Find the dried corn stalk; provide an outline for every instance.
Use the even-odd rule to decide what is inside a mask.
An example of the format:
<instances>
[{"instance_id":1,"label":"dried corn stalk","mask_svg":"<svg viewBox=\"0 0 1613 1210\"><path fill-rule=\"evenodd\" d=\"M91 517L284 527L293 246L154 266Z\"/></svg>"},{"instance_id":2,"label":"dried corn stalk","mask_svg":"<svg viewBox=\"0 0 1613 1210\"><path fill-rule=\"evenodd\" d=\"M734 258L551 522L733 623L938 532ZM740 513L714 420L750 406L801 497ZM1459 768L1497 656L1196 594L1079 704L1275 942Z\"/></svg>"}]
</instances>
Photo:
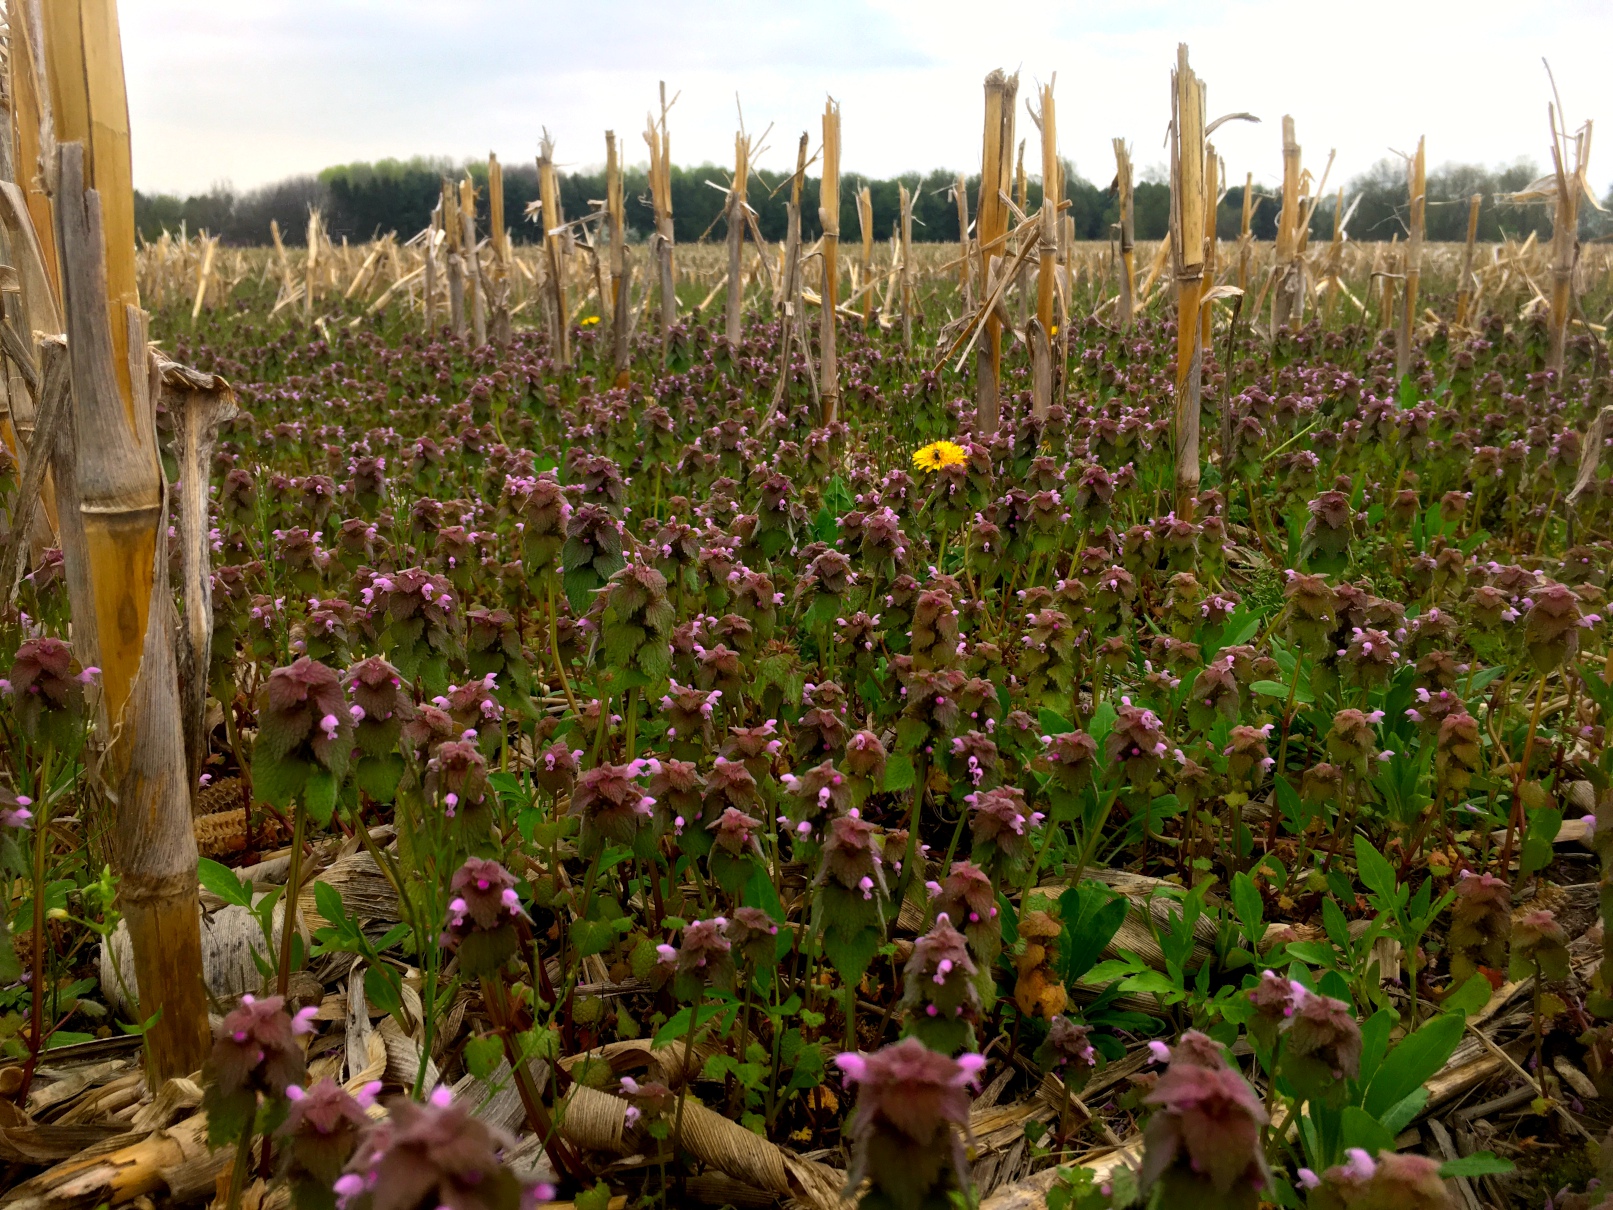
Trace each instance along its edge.
<instances>
[{"instance_id":1,"label":"dried corn stalk","mask_svg":"<svg viewBox=\"0 0 1613 1210\"><path fill-rule=\"evenodd\" d=\"M1187 44L1179 44L1177 66L1172 76L1171 177L1171 240L1178 299L1177 354L1175 389L1176 511L1191 521L1199 480L1199 424L1201 369L1198 314L1204 287L1205 168L1204 119L1205 89L1189 65Z\"/></svg>"},{"instance_id":2,"label":"dried corn stalk","mask_svg":"<svg viewBox=\"0 0 1613 1210\"><path fill-rule=\"evenodd\" d=\"M624 190L614 131L606 131L607 155L607 216L610 244L610 261L613 368L618 376L618 385L625 385L621 380L628 370L631 319L629 274L625 240L625 209Z\"/></svg>"},{"instance_id":3,"label":"dried corn stalk","mask_svg":"<svg viewBox=\"0 0 1613 1210\"><path fill-rule=\"evenodd\" d=\"M1482 194L1475 193L1470 197L1467 230L1457 297L1455 323L1458 328L1466 326L1473 295L1474 276L1473 263L1475 244L1479 223Z\"/></svg>"},{"instance_id":4,"label":"dried corn stalk","mask_svg":"<svg viewBox=\"0 0 1613 1210\"><path fill-rule=\"evenodd\" d=\"M1002 196L1012 179L1012 154L1018 78L994 69L984 80L985 106L982 159L982 175L976 215L976 238L979 250L979 270L983 296L989 299L995 287L992 271L993 258L1006 268L1005 247L1010 215ZM976 350L976 431L988 439L997 432L1000 407L1000 378L1003 322L995 306L991 307L984 320L985 337Z\"/></svg>"},{"instance_id":5,"label":"dried corn stalk","mask_svg":"<svg viewBox=\"0 0 1613 1210\"><path fill-rule=\"evenodd\" d=\"M649 185L655 225L652 247L658 271L661 314L662 359L664 365L669 352L671 329L677 318L673 257L674 235L671 188L670 147L667 118L670 106L666 98L666 86L663 80L660 84L661 115L658 123L653 117L648 118L644 137L650 152Z\"/></svg>"},{"instance_id":6,"label":"dried corn stalk","mask_svg":"<svg viewBox=\"0 0 1613 1210\"><path fill-rule=\"evenodd\" d=\"M1039 111L1035 115L1041 138L1043 195L1039 215L1036 317L1028 327L1032 354L1033 381L1032 386L1033 413L1038 422L1045 421L1051 406L1053 393L1052 338L1054 327L1054 306L1057 282L1058 226L1062 190L1057 152L1056 111L1053 90L1056 75L1041 91Z\"/></svg>"},{"instance_id":7,"label":"dried corn stalk","mask_svg":"<svg viewBox=\"0 0 1613 1210\"><path fill-rule=\"evenodd\" d=\"M64 555L79 565L68 574L79 659L103 669L98 729L103 751L96 773L113 803L114 856L120 878L119 898L133 946L143 1019L158 1014L147 1039L151 1087L199 1068L209 1040L202 972L196 864L174 648L175 613L168 587L164 481L157 453L154 400L145 339L145 318L138 306L126 94L114 0L78 0L45 6L41 25L53 113L55 230L67 324L75 410L69 438L76 454L76 525L64 526Z\"/></svg>"},{"instance_id":8,"label":"dried corn stalk","mask_svg":"<svg viewBox=\"0 0 1613 1210\"><path fill-rule=\"evenodd\" d=\"M912 212L912 197L905 185L899 185L900 226L899 231L899 283L902 319L903 350L910 350L912 343L913 294L911 264Z\"/></svg>"},{"instance_id":9,"label":"dried corn stalk","mask_svg":"<svg viewBox=\"0 0 1613 1210\"><path fill-rule=\"evenodd\" d=\"M485 345L487 338L485 292L481 287L481 265L475 223L475 186L467 174L459 183L459 216L464 252L469 265L466 282L474 343L478 346Z\"/></svg>"},{"instance_id":10,"label":"dried corn stalk","mask_svg":"<svg viewBox=\"0 0 1613 1210\"><path fill-rule=\"evenodd\" d=\"M493 340L501 345L507 345L512 337L510 306L510 247L505 223L502 167L495 154L490 153L488 160L488 186L490 221L489 237L492 255L490 269L487 275L487 304L491 315Z\"/></svg>"},{"instance_id":11,"label":"dried corn stalk","mask_svg":"<svg viewBox=\"0 0 1613 1210\"><path fill-rule=\"evenodd\" d=\"M570 365L569 320L565 279L566 259L564 220L553 156L554 143L545 128L540 144L538 163L542 221L547 259L546 267L550 289L549 308L551 352L561 367Z\"/></svg>"},{"instance_id":12,"label":"dried corn stalk","mask_svg":"<svg viewBox=\"0 0 1613 1210\"><path fill-rule=\"evenodd\" d=\"M442 227L446 237L444 246L448 285L450 324L454 337L462 339L466 331L465 298L465 264L463 254L463 227L458 216L459 209L452 183L445 176L441 183L440 211Z\"/></svg>"},{"instance_id":13,"label":"dried corn stalk","mask_svg":"<svg viewBox=\"0 0 1613 1210\"><path fill-rule=\"evenodd\" d=\"M726 295L725 331L730 347L736 347L741 340L743 313L743 256L746 202L751 145L742 129L735 137L735 167L725 205L728 264Z\"/></svg>"},{"instance_id":14,"label":"dried corn stalk","mask_svg":"<svg viewBox=\"0 0 1613 1210\"><path fill-rule=\"evenodd\" d=\"M822 296L820 310L820 356L822 413L824 425L838 420L839 392L836 352L836 313L838 302L838 277L837 254L839 230L840 108L831 97L826 103L823 119L823 142L819 216L823 234L821 244L823 271Z\"/></svg>"},{"instance_id":15,"label":"dried corn stalk","mask_svg":"<svg viewBox=\"0 0 1613 1210\"><path fill-rule=\"evenodd\" d=\"M1301 148L1296 139L1294 122L1292 116L1284 115L1282 122L1283 150L1283 182L1282 205L1278 221L1273 272L1276 283L1272 301L1271 330L1273 337L1284 325L1297 327L1302 319L1305 294L1305 266L1301 254L1301 201L1302 181Z\"/></svg>"},{"instance_id":16,"label":"dried corn stalk","mask_svg":"<svg viewBox=\"0 0 1613 1210\"><path fill-rule=\"evenodd\" d=\"M860 188L856 196L857 210L861 240L860 283L864 296L862 315L862 324L865 330L872 319L874 292L872 288L872 268L874 237L871 192L867 185Z\"/></svg>"},{"instance_id":17,"label":"dried corn stalk","mask_svg":"<svg viewBox=\"0 0 1613 1210\"><path fill-rule=\"evenodd\" d=\"M1420 282L1422 252L1425 229L1426 178L1425 157L1425 140L1420 136L1415 154L1408 159L1409 224L1404 292L1405 303L1397 333L1396 356L1396 378L1401 379L1409 372Z\"/></svg>"},{"instance_id":18,"label":"dried corn stalk","mask_svg":"<svg viewBox=\"0 0 1613 1210\"><path fill-rule=\"evenodd\" d=\"M1112 139L1117 168L1115 186L1118 195L1120 271L1119 306L1119 320L1123 330L1129 329L1133 318L1135 269L1134 260L1134 208L1132 167L1129 148L1123 138Z\"/></svg>"}]
</instances>

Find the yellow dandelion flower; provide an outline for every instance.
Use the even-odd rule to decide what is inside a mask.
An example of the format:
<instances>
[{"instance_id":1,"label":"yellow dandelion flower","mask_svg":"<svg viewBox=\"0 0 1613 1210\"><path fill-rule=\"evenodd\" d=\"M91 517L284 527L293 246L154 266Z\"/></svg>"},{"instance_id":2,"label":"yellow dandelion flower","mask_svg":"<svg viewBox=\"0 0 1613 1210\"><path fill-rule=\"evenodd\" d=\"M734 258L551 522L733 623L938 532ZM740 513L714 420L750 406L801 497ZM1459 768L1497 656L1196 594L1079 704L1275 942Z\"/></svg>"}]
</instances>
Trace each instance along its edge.
<instances>
[{"instance_id":1,"label":"yellow dandelion flower","mask_svg":"<svg viewBox=\"0 0 1613 1210\"><path fill-rule=\"evenodd\" d=\"M596 315L591 315L585 317L580 320L580 326L585 327L596 325L600 322L600 317Z\"/></svg>"},{"instance_id":2,"label":"yellow dandelion flower","mask_svg":"<svg viewBox=\"0 0 1613 1210\"><path fill-rule=\"evenodd\" d=\"M963 464L968 458L963 448L954 442L943 440L930 443L914 453L912 459L916 469L927 472L936 471L945 467Z\"/></svg>"}]
</instances>

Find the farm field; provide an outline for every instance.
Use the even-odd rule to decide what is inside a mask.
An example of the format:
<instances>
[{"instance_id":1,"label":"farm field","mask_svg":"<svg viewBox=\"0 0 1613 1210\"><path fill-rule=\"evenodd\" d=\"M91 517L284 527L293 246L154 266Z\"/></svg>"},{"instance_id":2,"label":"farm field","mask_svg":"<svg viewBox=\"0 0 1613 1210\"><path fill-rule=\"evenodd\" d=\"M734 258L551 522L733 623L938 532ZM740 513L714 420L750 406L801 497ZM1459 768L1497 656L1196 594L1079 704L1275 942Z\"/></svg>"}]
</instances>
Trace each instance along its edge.
<instances>
[{"instance_id":1,"label":"farm field","mask_svg":"<svg viewBox=\"0 0 1613 1210\"><path fill-rule=\"evenodd\" d=\"M824 235L800 237L805 135L784 243L746 228L741 144L725 243L627 242L619 176L594 215L555 216L552 146L543 146L544 239L513 244L499 198L480 233L472 183L449 181L426 231L333 243L319 216L256 249L181 230L135 245L128 183L87 108L41 122L37 84L11 73L17 161L56 155L49 191L24 173L2 184L5 388L0 850L10 894L0 964L0 1205L509 1210L537 1205L923 1208L1599 1206L1608 1203L1613 1054L1613 767L1609 573L1613 561L1610 245L1575 237L1590 132L1552 131L1558 173L1537 184L1562 236L1487 244L1422 240L1422 148L1408 161L1408 240L1311 237L1315 198L1289 121L1278 241L1214 238L1220 174L1184 46L1173 79L1172 239L1077 242L1062 225L1056 186L1028 214L1009 194L1014 79L988 76L985 178L966 245L834 231L840 111L823 117ZM54 81L88 75L93 56L46 21L44 44L10 51ZM650 125L652 203L662 231L666 112ZM1046 180L1058 180L1051 86L1038 95Z\"/></svg>"}]
</instances>

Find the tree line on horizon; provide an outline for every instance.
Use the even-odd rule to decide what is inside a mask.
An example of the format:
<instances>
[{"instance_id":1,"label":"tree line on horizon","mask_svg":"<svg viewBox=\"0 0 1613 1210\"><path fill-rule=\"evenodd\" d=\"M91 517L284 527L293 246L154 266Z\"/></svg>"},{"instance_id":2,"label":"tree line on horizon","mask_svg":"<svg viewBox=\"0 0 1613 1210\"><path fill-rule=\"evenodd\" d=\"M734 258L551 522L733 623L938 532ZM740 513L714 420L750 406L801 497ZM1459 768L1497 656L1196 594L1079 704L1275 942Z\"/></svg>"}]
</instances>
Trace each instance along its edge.
<instances>
[{"instance_id":1,"label":"tree line on horizon","mask_svg":"<svg viewBox=\"0 0 1613 1210\"><path fill-rule=\"evenodd\" d=\"M236 247L269 244L272 219L287 244L303 244L309 208L318 208L331 238L362 242L391 233L405 241L425 227L441 194L441 179L470 175L478 189L479 230L487 224L487 164L422 158L350 163L239 192L224 184L191 197L136 192L136 225L143 240L154 241L165 231L207 232ZM1431 241L1465 240L1469 197L1481 193L1479 239L1550 237L1551 208L1510 204L1502 199L1539 176L1536 165L1521 159L1505 167L1450 163L1427 175L1426 237ZM957 242L959 237L954 173L937 170L878 180L842 174L840 232L845 243L859 239L856 192L865 184L870 190L875 240L889 240L899 213L899 184L913 192L914 241ZM1404 237L1407 206L1405 167L1399 160L1384 159L1346 185L1347 231L1356 240L1387 240L1397 233ZM672 168L672 195L676 241L686 243L725 236L724 207L730 172L721 166ZM1065 193L1077 240L1111 239L1118 221L1118 201L1110 183L1094 183L1066 162ZM511 164L503 168L504 211L512 240L535 243L541 228L525 210L539 196L536 164ZM790 173L752 169L748 197L763 238L775 242L784 239ZM1135 236L1143 241L1168 235L1169 187L1164 181L1143 179L1134 185ZM561 203L566 220L585 217L605 195L604 169L560 174ZM636 242L648 238L654 228L645 169L624 169L628 238ZM1280 200L1275 191L1256 185L1251 227L1255 239L1274 239ZM1238 237L1244 186L1229 187L1217 208L1217 231L1224 240ZM818 238L818 178L808 176L803 188L802 233L807 240ZM1313 214L1312 238L1330 239L1337 194L1332 188ZM1613 232L1608 215L1582 206L1582 238ZM1027 211L1041 205L1041 183L1033 177L1027 184ZM979 174L965 179L971 217L976 211ZM1613 212L1613 190L1604 204Z\"/></svg>"}]
</instances>

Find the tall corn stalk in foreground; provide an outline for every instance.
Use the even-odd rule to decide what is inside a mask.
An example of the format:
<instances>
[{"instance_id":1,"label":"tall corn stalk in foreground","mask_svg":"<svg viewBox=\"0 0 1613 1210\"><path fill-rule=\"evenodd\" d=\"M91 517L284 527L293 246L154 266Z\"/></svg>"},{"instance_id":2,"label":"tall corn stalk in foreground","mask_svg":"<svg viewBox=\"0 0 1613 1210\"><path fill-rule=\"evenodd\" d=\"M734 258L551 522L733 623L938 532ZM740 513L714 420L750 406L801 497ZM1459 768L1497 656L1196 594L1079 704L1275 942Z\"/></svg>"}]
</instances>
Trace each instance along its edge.
<instances>
[{"instance_id":1,"label":"tall corn stalk in foreground","mask_svg":"<svg viewBox=\"0 0 1613 1210\"><path fill-rule=\"evenodd\" d=\"M1479 223L1482 194L1475 193L1470 198L1465 245L1457 297L1455 323L1458 328L1465 327L1473 295L1473 263L1476 239Z\"/></svg>"},{"instance_id":2,"label":"tall corn stalk in foreground","mask_svg":"<svg viewBox=\"0 0 1613 1210\"><path fill-rule=\"evenodd\" d=\"M823 135L819 217L822 230L822 254L823 276L820 311L820 362L823 423L827 425L838 419L839 392L836 350L836 310L838 303L838 269L837 258L840 211L839 188L840 162L840 107L832 98L826 102L822 126Z\"/></svg>"},{"instance_id":3,"label":"tall corn stalk in foreground","mask_svg":"<svg viewBox=\"0 0 1613 1210\"><path fill-rule=\"evenodd\" d=\"M1199 437L1201 374L1202 369L1198 315L1204 289L1205 169L1204 115L1205 87L1189 66L1187 44L1179 44L1177 66L1172 74L1171 185L1170 230L1178 303L1175 393L1175 498L1177 514L1191 521L1199 482Z\"/></svg>"},{"instance_id":4,"label":"tall corn stalk in foreground","mask_svg":"<svg viewBox=\"0 0 1613 1210\"><path fill-rule=\"evenodd\" d=\"M1208 289L1214 289L1218 268L1217 245L1217 212L1219 197L1219 163L1214 145L1206 142L1204 158L1204 262L1203 277ZM1200 351L1212 349L1212 327L1214 308L1210 305L1200 305Z\"/></svg>"},{"instance_id":5,"label":"tall corn stalk in foreground","mask_svg":"<svg viewBox=\"0 0 1613 1210\"><path fill-rule=\"evenodd\" d=\"M423 236L423 313L425 332L428 340L434 339L437 325L437 297L436 245L439 228L437 207L433 211Z\"/></svg>"},{"instance_id":6,"label":"tall corn stalk in foreground","mask_svg":"<svg viewBox=\"0 0 1613 1210\"><path fill-rule=\"evenodd\" d=\"M538 165L542 221L547 259L546 265L550 294L548 301L551 352L560 366L570 366L569 315L565 283L566 266L564 218L561 205L557 175L553 158L554 142L545 128L541 139Z\"/></svg>"},{"instance_id":7,"label":"tall corn stalk in foreground","mask_svg":"<svg viewBox=\"0 0 1613 1210\"><path fill-rule=\"evenodd\" d=\"M670 105L666 98L666 86L664 80L660 84L660 120L649 117L644 135L650 154L648 181L655 222L655 232L652 238L652 250L657 269L660 299L660 329L663 365L669 355L670 331L678 318L673 259L674 233L671 186L670 145L667 120Z\"/></svg>"},{"instance_id":8,"label":"tall corn stalk in foreground","mask_svg":"<svg viewBox=\"0 0 1613 1210\"><path fill-rule=\"evenodd\" d=\"M1298 326L1302 319L1305 294L1305 267L1300 253L1302 168L1300 146L1297 142L1293 118L1285 114L1282 120L1283 185L1281 210L1279 214L1273 272L1275 279L1271 317L1271 332L1273 336L1284 326Z\"/></svg>"},{"instance_id":9,"label":"tall corn stalk in foreground","mask_svg":"<svg viewBox=\"0 0 1613 1210\"><path fill-rule=\"evenodd\" d=\"M994 291L992 263L995 258L1004 273L1007 269L1005 245L1010 215L1003 197L1012 180L1012 157L1018 75L1007 76L999 68L986 76L981 185L977 202L976 229L982 297L989 303ZM984 320L985 339L976 349L976 432L988 438L996 434L999 420L1002 337L1002 314L994 304Z\"/></svg>"},{"instance_id":10,"label":"tall corn stalk in foreground","mask_svg":"<svg viewBox=\"0 0 1613 1210\"><path fill-rule=\"evenodd\" d=\"M1133 320L1135 271L1134 258L1134 207L1132 166L1129 148L1123 138L1114 138L1112 142L1117 166L1115 186L1117 192L1118 212L1120 274L1118 316L1122 330L1128 330Z\"/></svg>"},{"instance_id":11,"label":"tall corn stalk in foreground","mask_svg":"<svg viewBox=\"0 0 1613 1210\"><path fill-rule=\"evenodd\" d=\"M769 417L778 409L791 379L791 368L794 351L799 350L806 368L805 376L816 398L817 380L813 372L810 345L803 326L805 317L801 260L801 207L808 157L809 135L803 131L799 141L797 163L787 204L787 220L780 285L780 314L781 318L779 374L768 413Z\"/></svg>"},{"instance_id":12,"label":"tall corn stalk in foreground","mask_svg":"<svg viewBox=\"0 0 1613 1210\"><path fill-rule=\"evenodd\" d=\"M873 275L873 255L874 235L871 190L864 184L856 195L857 210L861 240L861 257L859 269L859 286L863 294L862 325L865 330L871 322L874 302Z\"/></svg>"},{"instance_id":13,"label":"tall corn stalk in foreground","mask_svg":"<svg viewBox=\"0 0 1613 1210\"><path fill-rule=\"evenodd\" d=\"M728 265L726 295L725 331L730 347L737 346L741 339L744 289L743 254L751 145L742 128L735 136L735 169L725 204Z\"/></svg>"},{"instance_id":14,"label":"tall corn stalk in foreground","mask_svg":"<svg viewBox=\"0 0 1613 1210\"><path fill-rule=\"evenodd\" d=\"M1593 123L1588 120L1572 135L1567 133L1560 100L1547 105L1552 142L1552 174L1535 182L1512 200L1554 202L1553 232L1551 244L1552 284L1549 324L1550 342L1546 367L1561 374L1565 361L1567 328L1574 305L1573 278L1579 254L1578 211L1581 195L1589 197L1593 206L1601 209L1589 187L1587 177Z\"/></svg>"},{"instance_id":15,"label":"tall corn stalk in foreground","mask_svg":"<svg viewBox=\"0 0 1613 1210\"><path fill-rule=\"evenodd\" d=\"M1061 168L1057 153L1056 107L1054 97L1055 75L1041 90L1039 111L1033 114L1040 133L1043 189L1038 225L1036 315L1027 326L1032 355L1032 389L1033 413L1038 422L1045 421L1052 403L1053 387L1053 362L1051 341L1055 322L1059 215L1062 196Z\"/></svg>"},{"instance_id":16,"label":"tall corn stalk in foreground","mask_svg":"<svg viewBox=\"0 0 1613 1210\"><path fill-rule=\"evenodd\" d=\"M10 23L10 99L19 155L27 154L0 176L0 225L4 228L11 265L17 270L23 333L60 334L59 282L49 200L37 171L41 131L38 47L21 16ZM37 354L18 337L19 348L8 349L5 415L0 418L0 437L25 471L34 446L42 375ZM49 433L34 460L41 466L40 506L26 531L27 549L36 560L49 547L58 546L59 522L54 477L47 469ZM0 582L0 588L9 600L16 587L15 574L7 574ZM0 330L12 344L9 326ZM15 572L8 562L3 571Z\"/></svg>"},{"instance_id":17,"label":"tall corn stalk in foreground","mask_svg":"<svg viewBox=\"0 0 1613 1210\"><path fill-rule=\"evenodd\" d=\"M1409 211L1407 256L1404 286L1404 305L1397 333L1396 356L1396 379L1403 379L1410 369L1413 337L1415 329L1425 227L1426 177L1424 138L1420 136L1416 151L1408 160Z\"/></svg>"},{"instance_id":18,"label":"tall corn stalk in foreground","mask_svg":"<svg viewBox=\"0 0 1613 1210\"><path fill-rule=\"evenodd\" d=\"M904 352L911 351L913 333L912 326L913 292L910 260L912 236L912 195L904 184L899 184L899 270L898 281L900 294L902 323L902 336Z\"/></svg>"},{"instance_id":19,"label":"tall corn stalk in foreground","mask_svg":"<svg viewBox=\"0 0 1613 1210\"><path fill-rule=\"evenodd\" d=\"M482 288L482 272L475 221L475 187L468 174L460 180L458 189L459 217L463 248L468 265L466 281L473 339L476 346L485 345L487 338L486 307L485 292Z\"/></svg>"},{"instance_id":20,"label":"tall corn stalk in foreground","mask_svg":"<svg viewBox=\"0 0 1613 1210\"><path fill-rule=\"evenodd\" d=\"M168 586L165 488L156 446L154 384L149 374L145 321L136 290L133 201L127 110L115 0L78 0L43 5L43 42L56 144L45 164L54 180L54 213L74 400L68 443L76 442L76 516L63 534L78 656L102 668L98 728L104 748L96 773L113 803L114 855L120 877L119 899L132 943L142 1019L157 1018L146 1036L151 1086L200 1068L209 1043L200 943L197 865L173 639L176 617Z\"/></svg>"},{"instance_id":21,"label":"tall corn stalk in foreground","mask_svg":"<svg viewBox=\"0 0 1613 1210\"><path fill-rule=\"evenodd\" d=\"M505 224L502 167L495 154L490 153L488 161L488 187L490 222L489 234L492 257L487 283L488 305L492 319L492 338L499 345L507 345L512 337L510 306L510 281L511 255L508 234Z\"/></svg>"},{"instance_id":22,"label":"tall corn stalk in foreground","mask_svg":"<svg viewBox=\"0 0 1613 1210\"><path fill-rule=\"evenodd\" d=\"M1240 222L1238 275L1238 288L1242 291L1247 291L1249 265L1252 248L1252 218L1253 208L1252 171L1246 173L1246 179L1243 192Z\"/></svg>"},{"instance_id":23,"label":"tall corn stalk in foreground","mask_svg":"<svg viewBox=\"0 0 1613 1210\"><path fill-rule=\"evenodd\" d=\"M466 331L465 292L465 264L463 254L463 228L459 218L459 207L452 182L445 176L441 182L440 210L442 227L445 234L445 255L449 301L450 325L455 338L463 338Z\"/></svg>"},{"instance_id":24,"label":"tall corn stalk in foreground","mask_svg":"<svg viewBox=\"0 0 1613 1210\"><path fill-rule=\"evenodd\" d=\"M971 282L971 242L969 234L968 194L965 177L962 173L957 173L951 191L957 209L960 238L958 263L959 269L959 288L962 301L962 310L966 314L973 309Z\"/></svg>"},{"instance_id":25,"label":"tall corn stalk in foreground","mask_svg":"<svg viewBox=\"0 0 1613 1210\"><path fill-rule=\"evenodd\" d=\"M610 246L610 276L612 328L612 362L619 386L624 386L628 368L631 327L630 276L625 239L625 204L624 189L614 131L606 131L607 154L606 175L607 192L606 207Z\"/></svg>"}]
</instances>

